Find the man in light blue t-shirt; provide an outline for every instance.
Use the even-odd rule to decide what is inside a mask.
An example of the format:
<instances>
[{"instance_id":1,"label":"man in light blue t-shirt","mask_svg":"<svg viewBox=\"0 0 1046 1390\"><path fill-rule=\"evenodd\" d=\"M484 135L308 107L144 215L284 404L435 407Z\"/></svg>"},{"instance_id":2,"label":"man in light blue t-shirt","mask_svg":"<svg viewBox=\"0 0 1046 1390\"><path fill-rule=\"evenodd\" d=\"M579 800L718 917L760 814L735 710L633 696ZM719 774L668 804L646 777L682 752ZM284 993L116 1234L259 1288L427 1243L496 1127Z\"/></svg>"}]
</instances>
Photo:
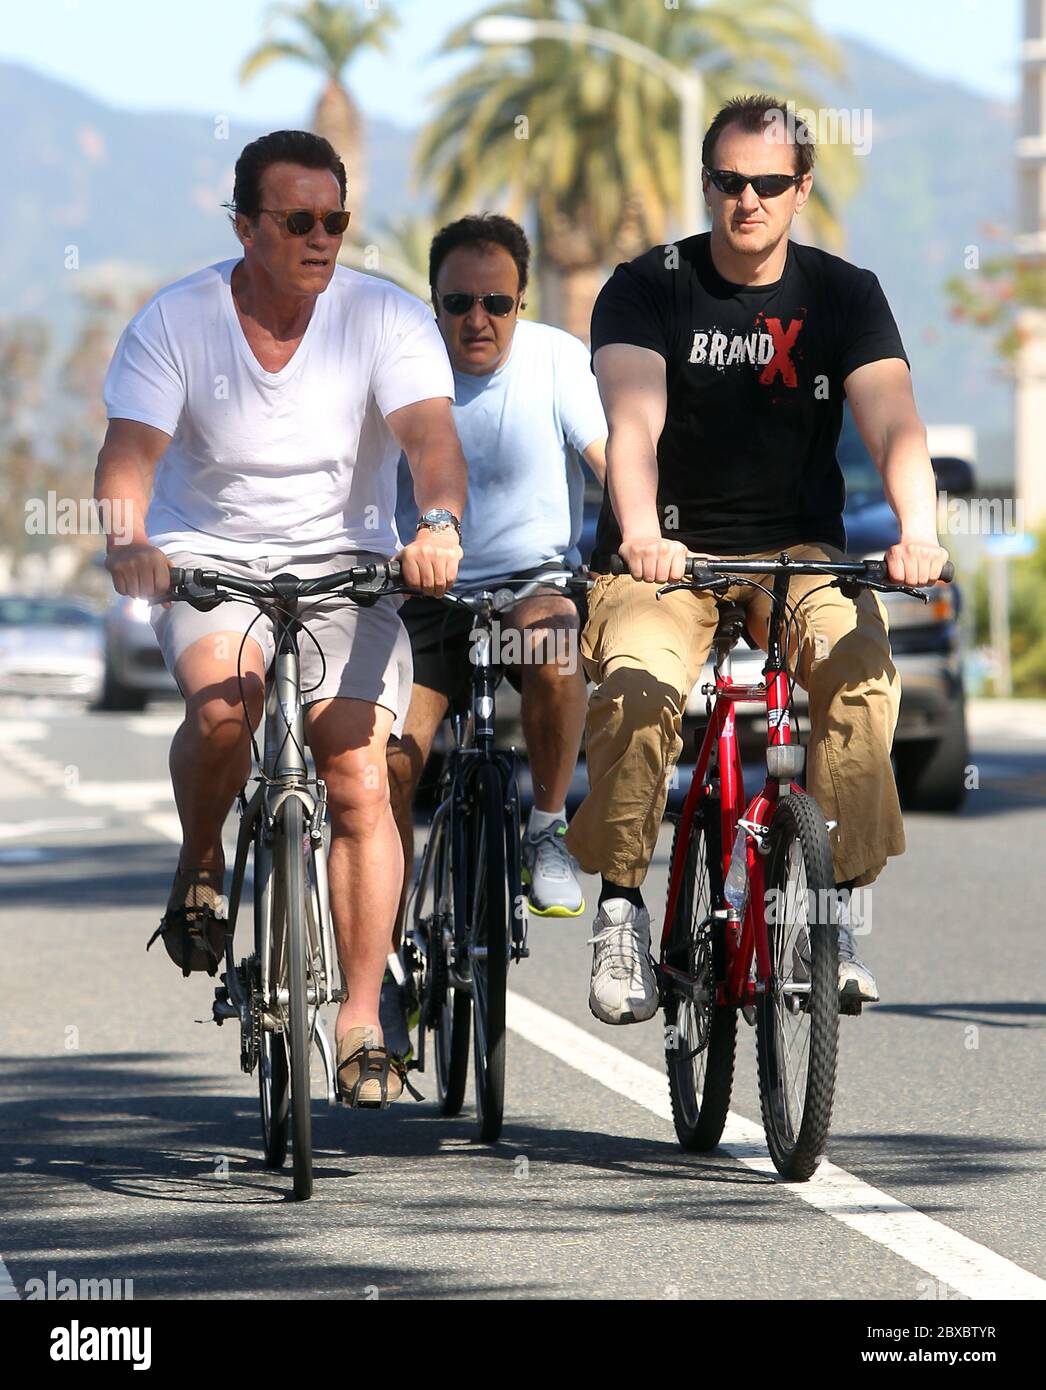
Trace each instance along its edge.
<instances>
[{"instance_id":1,"label":"man in light blue t-shirt","mask_svg":"<svg viewBox=\"0 0 1046 1390\"><path fill-rule=\"evenodd\" d=\"M468 467L468 497L460 529L463 553L455 589L495 588L548 562L578 565L584 483L581 461L603 482L607 428L587 348L572 335L551 326L517 319L527 281L529 247L523 229L506 216L465 217L439 231L430 250L430 280L437 319L454 370L455 394L452 413ZM586 710L586 684L577 653L578 610L562 593L549 592L525 599L503 616L501 630L521 629L524 662L505 669L521 693L523 727L533 779L534 803L524 838L524 865L531 911L548 916L579 916L585 907L575 865L564 845L566 796L576 763ZM408 599L399 611L412 642L415 687L400 744L389 747L390 787L409 865L413 855L412 801L436 732L451 703L468 698L470 613L421 597ZM396 524L402 538L413 535L418 517L404 469Z\"/></svg>"}]
</instances>

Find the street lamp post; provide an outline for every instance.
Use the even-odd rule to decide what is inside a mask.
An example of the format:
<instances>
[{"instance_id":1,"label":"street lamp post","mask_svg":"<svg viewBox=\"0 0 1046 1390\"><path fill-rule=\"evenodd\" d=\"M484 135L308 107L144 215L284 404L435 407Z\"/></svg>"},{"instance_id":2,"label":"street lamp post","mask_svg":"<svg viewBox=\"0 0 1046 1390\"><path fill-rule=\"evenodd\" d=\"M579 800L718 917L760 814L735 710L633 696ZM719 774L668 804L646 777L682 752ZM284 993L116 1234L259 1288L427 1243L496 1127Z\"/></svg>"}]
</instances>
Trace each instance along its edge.
<instances>
[{"instance_id":1,"label":"street lamp post","mask_svg":"<svg viewBox=\"0 0 1046 1390\"><path fill-rule=\"evenodd\" d=\"M545 37L586 43L620 55L658 74L676 92L680 105L680 141L683 176L682 222L684 235L691 235L703 227L700 145L703 101L703 79L699 72L680 68L643 44L614 32L582 23L511 16L489 16L474 23L472 34L478 42L486 44L525 43L535 38Z\"/></svg>"}]
</instances>

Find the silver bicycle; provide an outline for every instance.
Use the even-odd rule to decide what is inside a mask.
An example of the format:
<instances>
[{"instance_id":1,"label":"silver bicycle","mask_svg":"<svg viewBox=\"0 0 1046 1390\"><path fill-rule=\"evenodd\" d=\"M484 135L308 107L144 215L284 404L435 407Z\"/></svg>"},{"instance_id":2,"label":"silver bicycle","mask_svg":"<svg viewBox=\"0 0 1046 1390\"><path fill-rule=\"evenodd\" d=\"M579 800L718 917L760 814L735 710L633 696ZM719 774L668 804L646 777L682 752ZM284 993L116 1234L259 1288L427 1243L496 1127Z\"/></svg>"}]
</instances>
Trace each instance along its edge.
<instances>
[{"instance_id":1,"label":"silver bicycle","mask_svg":"<svg viewBox=\"0 0 1046 1390\"><path fill-rule=\"evenodd\" d=\"M335 1060L319 1010L346 997L331 921L326 866L326 787L321 779L308 775L297 637L311 608L303 600L341 598L369 606L399 580L399 564L366 565L306 581L285 573L260 582L212 570L171 568L170 592L157 601L184 601L205 609L230 601L250 600L275 625L276 651L265 684L263 753L250 735L257 772L250 796L244 787L238 797L240 820L225 929L225 970L213 1004L213 1020L240 1019L242 1071L258 1075L264 1153L267 1166L282 1169L291 1140L294 1196L306 1200L313 1194L310 1062L314 1045L321 1057L329 1103L338 1100ZM249 860L253 856L253 937L252 953L235 963L234 933Z\"/></svg>"}]
</instances>

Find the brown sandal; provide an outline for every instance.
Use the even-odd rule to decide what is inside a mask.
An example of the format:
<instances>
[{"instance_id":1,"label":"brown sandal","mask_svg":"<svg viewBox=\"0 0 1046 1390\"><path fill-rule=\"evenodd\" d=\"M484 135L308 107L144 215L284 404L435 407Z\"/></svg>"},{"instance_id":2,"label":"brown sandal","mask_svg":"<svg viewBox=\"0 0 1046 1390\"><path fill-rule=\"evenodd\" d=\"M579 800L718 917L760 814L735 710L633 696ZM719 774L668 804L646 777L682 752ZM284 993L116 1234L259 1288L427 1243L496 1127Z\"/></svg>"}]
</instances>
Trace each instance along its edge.
<instances>
[{"instance_id":1,"label":"brown sandal","mask_svg":"<svg viewBox=\"0 0 1046 1390\"><path fill-rule=\"evenodd\" d=\"M147 943L147 951L158 936L162 936L168 955L181 968L184 978L193 972L204 971L213 977L224 957L226 910L226 903L221 891L223 876L218 870L203 868L183 870L179 861L167 907L159 926ZM217 887L207 880L219 879Z\"/></svg>"},{"instance_id":2,"label":"brown sandal","mask_svg":"<svg viewBox=\"0 0 1046 1390\"><path fill-rule=\"evenodd\" d=\"M407 1080L406 1069L401 1059L389 1053L379 1041L375 1027L350 1028L337 1045L338 1063L337 1067L339 1100L348 1107L386 1108L401 1096L404 1086L417 1101L424 1099Z\"/></svg>"}]
</instances>

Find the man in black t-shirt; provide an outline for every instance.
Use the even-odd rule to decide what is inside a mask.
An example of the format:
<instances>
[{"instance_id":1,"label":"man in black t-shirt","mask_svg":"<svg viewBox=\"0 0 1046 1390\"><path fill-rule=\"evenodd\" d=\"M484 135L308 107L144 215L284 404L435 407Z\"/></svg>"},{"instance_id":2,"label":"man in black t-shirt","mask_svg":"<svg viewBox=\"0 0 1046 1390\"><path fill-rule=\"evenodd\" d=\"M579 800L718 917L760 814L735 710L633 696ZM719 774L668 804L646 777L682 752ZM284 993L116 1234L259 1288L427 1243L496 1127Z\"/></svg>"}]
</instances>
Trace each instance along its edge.
<instances>
[{"instance_id":1,"label":"man in black t-shirt","mask_svg":"<svg viewBox=\"0 0 1046 1390\"><path fill-rule=\"evenodd\" d=\"M658 837L670 772L681 751L680 716L709 650L718 612L710 595L680 590L656 600L656 587L681 578L687 554L775 558L783 549L800 559L842 557L844 481L835 455L845 397L883 479L886 496L900 523L900 541L885 554L891 579L918 586L937 580L947 559L936 534L936 488L900 335L875 274L788 238L791 223L811 196L813 146L807 129L774 98L747 96L728 103L711 124L701 152L712 231L654 249L617 269L598 297L592 321L593 362L609 424L607 487L592 564L602 570L615 552L627 561L631 576L600 575L592 592L581 652L594 683L585 737L591 791L572 821L566 843L583 869L603 876L595 933L590 1007L606 1023L636 1022L657 1012L657 991L649 959L649 919L640 890ZM890 756L900 694L880 600L867 590L854 603L819 578L791 580L791 599L820 590L799 608L797 678L809 694L808 787L836 828L831 837L837 887L865 887L905 845ZM871 971L857 958L845 907L839 925L841 994L869 1002L879 997ZM750 631L765 645L769 600L749 583L738 583L728 597L746 605Z\"/></svg>"}]
</instances>

